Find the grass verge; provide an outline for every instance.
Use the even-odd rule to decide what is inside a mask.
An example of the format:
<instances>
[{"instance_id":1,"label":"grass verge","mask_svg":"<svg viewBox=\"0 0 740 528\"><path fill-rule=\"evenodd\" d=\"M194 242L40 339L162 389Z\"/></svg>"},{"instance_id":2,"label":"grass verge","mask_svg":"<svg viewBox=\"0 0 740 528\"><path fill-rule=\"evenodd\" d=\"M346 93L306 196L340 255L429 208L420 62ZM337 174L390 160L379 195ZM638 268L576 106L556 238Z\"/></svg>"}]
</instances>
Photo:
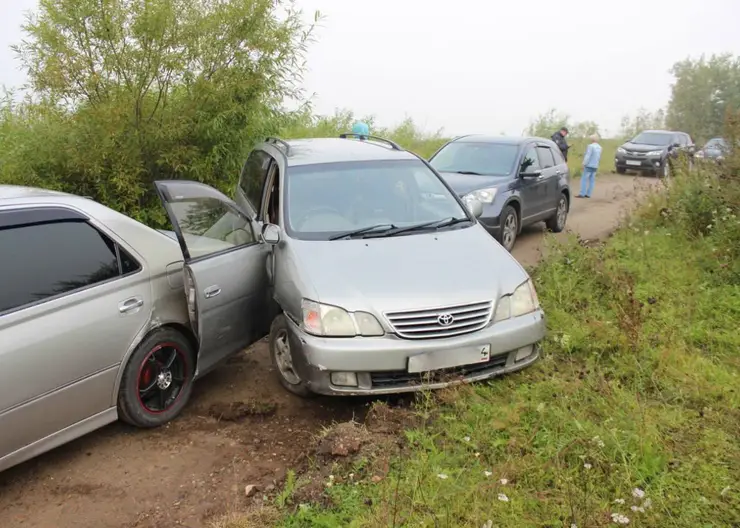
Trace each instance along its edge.
<instances>
[{"instance_id":1,"label":"grass verge","mask_svg":"<svg viewBox=\"0 0 740 528\"><path fill-rule=\"evenodd\" d=\"M642 214L600 247L583 247L574 240L551 248L550 257L533 273L550 328L542 360L530 370L493 381L421 397L414 412L423 418L415 428L405 430L403 446L362 462L363 472L351 465L336 468L320 503L293 504L281 526L533 526L650 526L659 527L740 527L740 333L740 285L723 277L715 240L705 237L686 237L678 222L666 221L666 204L657 198ZM382 472L385 478L369 478Z\"/></svg>"}]
</instances>

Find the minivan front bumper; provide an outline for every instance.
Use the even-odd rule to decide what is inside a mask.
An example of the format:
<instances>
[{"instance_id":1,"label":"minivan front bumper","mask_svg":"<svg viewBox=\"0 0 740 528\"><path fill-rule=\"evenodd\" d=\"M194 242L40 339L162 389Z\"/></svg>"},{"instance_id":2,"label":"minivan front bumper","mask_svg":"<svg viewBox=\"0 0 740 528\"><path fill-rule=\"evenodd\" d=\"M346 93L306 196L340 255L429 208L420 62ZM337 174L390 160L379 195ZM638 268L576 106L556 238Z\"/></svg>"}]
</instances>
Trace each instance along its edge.
<instances>
[{"instance_id":1,"label":"minivan front bumper","mask_svg":"<svg viewBox=\"0 0 740 528\"><path fill-rule=\"evenodd\" d=\"M441 339L403 339L391 333L382 337L332 338L318 337L306 333L291 320L288 325L293 364L301 377L315 393L329 395L374 395L417 391L424 389L435 389L461 383L479 381L522 369L534 363L539 356L540 344L546 333L545 317L541 309L533 313L493 324L473 333ZM422 354L454 354L474 347L490 345L490 359L484 362L438 370L423 374L408 372L409 358ZM355 373L357 386L339 386L332 383L332 373Z\"/></svg>"}]
</instances>

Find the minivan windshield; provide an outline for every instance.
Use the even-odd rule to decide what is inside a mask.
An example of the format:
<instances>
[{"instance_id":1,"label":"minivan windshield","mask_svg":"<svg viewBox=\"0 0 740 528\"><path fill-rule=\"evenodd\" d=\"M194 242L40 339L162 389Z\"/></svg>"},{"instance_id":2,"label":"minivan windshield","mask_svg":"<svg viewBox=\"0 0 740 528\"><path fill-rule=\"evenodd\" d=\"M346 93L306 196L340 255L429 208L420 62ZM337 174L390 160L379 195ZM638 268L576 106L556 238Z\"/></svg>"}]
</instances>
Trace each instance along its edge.
<instances>
[{"instance_id":1,"label":"minivan windshield","mask_svg":"<svg viewBox=\"0 0 740 528\"><path fill-rule=\"evenodd\" d=\"M632 139L631 143L658 146L668 146L672 144L674 138L673 134L667 133L662 133L642 132Z\"/></svg>"},{"instance_id":2,"label":"minivan windshield","mask_svg":"<svg viewBox=\"0 0 740 528\"><path fill-rule=\"evenodd\" d=\"M292 237L304 240L330 240L349 232L360 231L357 236L378 236L383 229L391 230L431 223L428 229L452 229L469 225L468 214L435 173L419 160L394 160L390 161L362 161L316 164L294 167L288 172L284 197L285 229ZM403 230L404 234L423 232L426 228L417 230ZM448 222L452 219L464 219L462 222Z\"/></svg>"},{"instance_id":3,"label":"minivan windshield","mask_svg":"<svg viewBox=\"0 0 740 528\"><path fill-rule=\"evenodd\" d=\"M515 144L478 142L454 141L443 147L430 161L430 165L440 172L459 172L465 174L476 174L483 175L504 176L513 173L519 147Z\"/></svg>"}]
</instances>

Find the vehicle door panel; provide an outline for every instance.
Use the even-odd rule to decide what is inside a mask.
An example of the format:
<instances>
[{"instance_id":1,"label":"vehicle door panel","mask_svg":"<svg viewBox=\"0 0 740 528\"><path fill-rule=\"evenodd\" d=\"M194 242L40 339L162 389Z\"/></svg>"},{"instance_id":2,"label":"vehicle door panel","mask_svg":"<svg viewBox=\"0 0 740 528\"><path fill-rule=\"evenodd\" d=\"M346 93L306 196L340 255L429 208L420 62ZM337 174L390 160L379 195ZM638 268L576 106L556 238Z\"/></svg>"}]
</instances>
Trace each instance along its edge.
<instances>
[{"instance_id":1,"label":"vehicle door panel","mask_svg":"<svg viewBox=\"0 0 740 528\"><path fill-rule=\"evenodd\" d=\"M237 204L215 189L197 182L173 181L155 182L180 243L185 262L185 284L192 324L196 331L200 345L198 365L198 375L205 373L229 355L246 347L261 337L265 326L268 279L266 261L270 246L259 242L251 218Z\"/></svg>"},{"instance_id":2,"label":"vehicle door panel","mask_svg":"<svg viewBox=\"0 0 740 528\"><path fill-rule=\"evenodd\" d=\"M542 170L538 190L538 205L536 213L532 220L535 221L540 221L550 216L556 207L557 199L557 189L559 178L562 172L556 161L560 158L556 158L552 149L546 145L538 145L537 150Z\"/></svg>"},{"instance_id":3,"label":"vehicle door panel","mask_svg":"<svg viewBox=\"0 0 740 528\"><path fill-rule=\"evenodd\" d=\"M147 269L141 268L129 274L95 282L95 273L102 273L101 269L80 279L86 284L56 283L62 293L55 295L40 295L38 301L17 307L0 315L0 333L3 337L3 345L0 349L0 432L0 457L110 408L113 404L112 392L122 357L147 323L152 301ZM52 279L47 279L50 262L55 270L74 265L80 255L84 255L88 241L68 238L64 232L64 222L59 222L38 240L51 260L30 258L36 235L32 232L23 233L24 242L15 245L15 256L25 253L24 264L28 275L24 277L12 272L10 259L6 259L0 268L12 275L20 290L23 281L36 293L43 293ZM84 225L94 233L92 225ZM120 308L134 306L122 312ZM30 226L37 229L44 225Z\"/></svg>"},{"instance_id":4,"label":"vehicle door panel","mask_svg":"<svg viewBox=\"0 0 740 528\"><path fill-rule=\"evenodd\" d=\"M519 168L519 174L517 186L521 199L521 204L522 226L532 223L532 219L536 217L538 209L541 207L539 203L541 199L540 190L543 182L541 178L529 176L525 177L521 176L522 173L538 171L541 170L540 161L534 145L530 145L524 149Z\"/></svg>"}]
</instances>

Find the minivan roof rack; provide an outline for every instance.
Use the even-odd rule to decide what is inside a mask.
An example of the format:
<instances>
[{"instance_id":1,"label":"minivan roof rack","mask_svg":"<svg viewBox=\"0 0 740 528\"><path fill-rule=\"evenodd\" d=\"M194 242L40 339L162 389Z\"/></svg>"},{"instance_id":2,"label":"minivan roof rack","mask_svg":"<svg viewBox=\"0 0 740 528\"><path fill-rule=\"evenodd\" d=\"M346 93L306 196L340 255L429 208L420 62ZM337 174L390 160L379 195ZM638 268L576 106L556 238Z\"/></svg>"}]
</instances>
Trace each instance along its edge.
<instances>
[{"instance_id":1,"label":"minivan roof rack","mask_svg":"<svg viewBox=\"0 0 740 528\"><path fill-rule=\"evenodd\" d=\"M286 156L289 156L291 152L291 148L289 143L282 139L277 137L270 136L266 138L266 142L284 147Z\"/></svg>"},{"instance_id":2,"label":"minivan roof rack","mask_svg":"<svg viewBox=\"0 0 740 528\"><path fill-rule=\"evenodd\" d=\"M361 140L367 140L367 139L386 144L394 150L403 151L404 149L394 142L388 139L376 136L351 133L344 133L338 136L343 139L355 137Z\"/></svg>"}]
</instances>

